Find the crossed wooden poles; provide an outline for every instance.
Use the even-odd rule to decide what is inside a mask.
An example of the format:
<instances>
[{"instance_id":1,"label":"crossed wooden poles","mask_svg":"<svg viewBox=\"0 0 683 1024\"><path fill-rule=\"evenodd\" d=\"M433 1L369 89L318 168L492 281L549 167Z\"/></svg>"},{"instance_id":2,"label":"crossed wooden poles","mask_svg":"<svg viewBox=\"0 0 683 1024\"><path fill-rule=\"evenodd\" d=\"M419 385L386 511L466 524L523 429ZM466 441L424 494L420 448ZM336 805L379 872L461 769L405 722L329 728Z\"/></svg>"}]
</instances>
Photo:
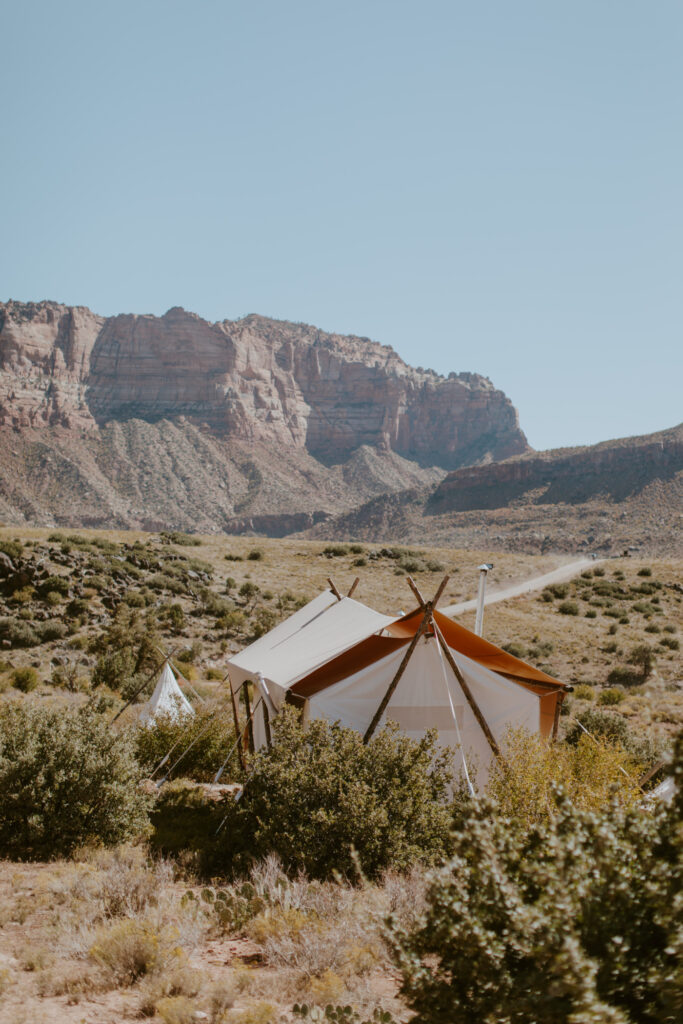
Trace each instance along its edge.
<instances>
[{"instance_id":1,"label":"crossed wooden poles","mask_svg":"<svg viewBox=\"0 0 683 1024\"><path fill-rule=\"evenodd\" d=\"M423 611L423 617L413 638L407 649L396 673L391 682L364 735L364 742L367 743L374 733L422 636L431 628L443 652L444 656L456 678L475 717L497 759L501 757L500 749L472 692L455 661L451 651L433 615L436 606L449 580L449 576L444 577L431 601L426 601L412 578L408 576L407 581L419 604L419 609Z\"/></svg>"}]
</instances>

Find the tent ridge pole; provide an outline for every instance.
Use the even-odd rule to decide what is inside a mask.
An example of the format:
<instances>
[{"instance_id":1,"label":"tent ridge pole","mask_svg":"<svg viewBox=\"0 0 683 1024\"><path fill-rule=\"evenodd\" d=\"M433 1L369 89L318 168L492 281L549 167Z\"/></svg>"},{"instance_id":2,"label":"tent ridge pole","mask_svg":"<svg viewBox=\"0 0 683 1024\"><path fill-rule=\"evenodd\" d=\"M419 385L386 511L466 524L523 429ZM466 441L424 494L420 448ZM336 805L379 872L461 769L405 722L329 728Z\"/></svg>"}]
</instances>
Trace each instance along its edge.
<instances>
[{"instance_id":1,"label":"tent ridge pole","mask_svg":"<svg viewBox=\"0 0 683 1024\"><path fill-rule=\"evenodd\" d=\"M501 752L497 742L489 726L470 689L457 665L437 623L433 620L433 626L436 637L473 713L497 759L502 760Z\"/></svg>"}]
</instances>

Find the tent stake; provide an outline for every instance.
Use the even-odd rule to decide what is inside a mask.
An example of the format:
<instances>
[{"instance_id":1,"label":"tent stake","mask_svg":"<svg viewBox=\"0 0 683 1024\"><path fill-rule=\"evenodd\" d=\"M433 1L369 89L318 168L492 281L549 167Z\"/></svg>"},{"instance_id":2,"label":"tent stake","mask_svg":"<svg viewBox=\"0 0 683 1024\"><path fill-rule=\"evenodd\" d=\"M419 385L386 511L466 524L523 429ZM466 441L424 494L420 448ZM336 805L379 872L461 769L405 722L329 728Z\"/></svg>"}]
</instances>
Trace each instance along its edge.
<instances>
[{"instance_id":1,"label":"tent stake","mask_svg":"<svg viewBox=\"0 0 683 1024\"><path fill-rule=\"evenodd\" d=\"M454 659L446 641L435 620L433 626L436 637L453 672L477 721L485 735L491 749L498 760L502 760L501 752L496 740L488 725L484 716Z\"/></svg>"}]
</instances>

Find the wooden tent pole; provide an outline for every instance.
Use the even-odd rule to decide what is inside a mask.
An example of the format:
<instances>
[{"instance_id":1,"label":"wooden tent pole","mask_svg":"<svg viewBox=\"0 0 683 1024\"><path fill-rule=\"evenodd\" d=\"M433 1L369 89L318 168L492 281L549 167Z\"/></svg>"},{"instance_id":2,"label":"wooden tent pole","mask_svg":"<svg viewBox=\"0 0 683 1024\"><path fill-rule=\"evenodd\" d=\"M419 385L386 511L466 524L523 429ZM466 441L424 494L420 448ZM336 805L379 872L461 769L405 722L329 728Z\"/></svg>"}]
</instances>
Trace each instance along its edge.
<instances>
[{"instance_id":1,"label":"wooden tent pole","mask_svg":"<svg viewBox=\"0 0 683 1024\"><path fill-rule=\"evenodd\" d=\"M366 745L374 733L379 722L394 692L421 637L429 625L431 609L427 607L422 620L400 664L398 669L389 686L369 726L364 735L363 741Z\"/></svg>"},{"instance_id":2,"label":"wooden tent pole","mask_svg":"<svg viewBox=\"0 0 683 1024\"><path fill-rule=\"evenodd\" d=\"M406 580L411 590L418 601L420 606L423 607L425 606L425 601L415 582L410 575L407 575Z\"/></svg>"},{"instance_id":3,"label":"wooden tent pole","mask_svg":"<svg viewBox=\"0 0 683 1024\"><path fill-rule=\"evenodd\" d=\"M558 733L562 702L563 704L564 693L556 702L554 715L552 735L552 739L556 741Z\"/></svg>"},{"instance_id":4,"label":"wooden tent pole","mask_svg":"<svg viewBox=\"0 0 683 1024\"><path fill-rule=\"evenodd\" d=\"M394 693L420 638L425 632L430 624L432 612L440 597L450 577L445 576L432 601L423 604L424 610L423 618L400 664L398 669L387 690L384 697L364 735L363 742L367 743L372 736Z\"/></svg>"},{"instance_id":5,"label":"wooden tent pole","mask_svg":"<svg viewBox=\"0 0 683 1024\"><path fill-rule=\"evenodd\" d=\"M355 591L360 581L360 577L356 577L348 592L347 597L351 598Z\"/></svg>"},{"instance_id":6,"label":"wooden tent pole","mask_svg":"<svg viewBox=\"0 0 683 1024\"><path fill-rule=\"evenodd\" d=\"M252 717L252 713L248 687L250 681L244 680L243 689L245 705L245 712L247 716L246 735L247 733L247 744L250 752L253 753L255 748L254 741Z\"/></svg>"},{"instance_id":7,"label":"wooden tent pole","mask_svg":"<svg viewBox=\"0 0 683 1024\"><path fill-rule=\"evenodd\" d=\"M437 623L433 620L433 626L436 637L451 668L479 725L484 733L489 744L496 758L502 760L501 752L497 742L487 723L485 718L454 659L446 641Z\"/></svg>"},{"instance_id":8,"label":"wooden tent pole","mask_svg":"<svg viewBox=\"0 0 683 1024\"><path fill-rule=\"evenodd\" d=\"M330 588L335 597L340 601L342 600L342 597L331 577L328 577L327 580L330 586Z\"/></svg>"},{"instance_id":9,"label":"wooden tent pole","mask_svg":"<svg viewBox=\"0 0 683 1024\"><path fill-rule=\"evenodd\" d=\"M243 744L243 739L242 732L240 728L239 718L239 714L236 696L231 683L230 677L228 672L227 679L230 690L236 738L241 767L245 773L247 769L246 760Z\"/></svg>"}]
</instances>

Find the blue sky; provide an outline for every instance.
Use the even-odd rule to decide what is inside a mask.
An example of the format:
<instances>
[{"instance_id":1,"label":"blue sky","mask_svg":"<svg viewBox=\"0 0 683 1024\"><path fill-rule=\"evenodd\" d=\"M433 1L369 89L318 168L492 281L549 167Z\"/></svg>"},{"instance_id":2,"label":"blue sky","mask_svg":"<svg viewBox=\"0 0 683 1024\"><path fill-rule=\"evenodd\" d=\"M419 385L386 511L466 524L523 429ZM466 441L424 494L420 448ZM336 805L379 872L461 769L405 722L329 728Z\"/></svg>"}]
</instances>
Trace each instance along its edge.
<instances>
[{"instance_id":1,"label":"blue sky","mask_svg":"<svg viewBox=\"0 0 683 1024\"><path fill-rule=\"evenodd\" d=\"M683 5L669 0L461 1L194 0L120 0L116 3L23 0L3 10L0 297L87 305L100 314L162 312L178 304L214 321L256 312L388 342L413 365L486 374L514 400L531 444L541 449L663 429L682 420L680 391L683 258Z\"/></svg>"}]
</instances>

